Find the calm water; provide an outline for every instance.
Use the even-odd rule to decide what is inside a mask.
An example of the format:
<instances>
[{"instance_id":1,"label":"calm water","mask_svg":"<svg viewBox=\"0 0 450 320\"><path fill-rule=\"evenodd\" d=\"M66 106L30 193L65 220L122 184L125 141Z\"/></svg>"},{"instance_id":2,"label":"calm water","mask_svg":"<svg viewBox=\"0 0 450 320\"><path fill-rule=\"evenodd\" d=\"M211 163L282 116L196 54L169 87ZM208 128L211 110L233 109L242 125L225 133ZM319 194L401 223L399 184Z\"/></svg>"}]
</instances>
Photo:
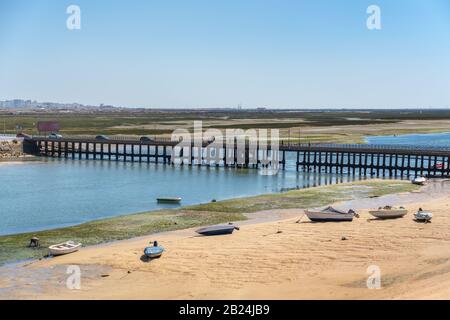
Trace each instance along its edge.
<instances>
[{"instance_id":1,"label":"calm water","mask_svg":"<svg viewBox=\"0 0 450 320\"><path fill-rule=\"evenodd\" d=\"M213 199L221 200L229 198L277 192L285 189L335 183L336 176L297 173L291 169L274 176L259 175L258 170L238 170L230 168L184 167L148 164L100 161L70 160L49 160L45 162L18 164L0 164L0 235L39 230L71 225L102 218L175 206L158 204L155 199L160 196L176 196L184 198L181 204L185 205L209 202ZM344 176L337 179L344 182L352 178Z\"/></svg>"},{"instance_id":2,"label":"calm water","mask_svg":"<svg viewBox=\"0 0 450 320\"><path fill-rule=\"evenodd\" d=\"M0 235L47 229L77 224L98 219L149 210L161 209L174 206L157 204L156 198L162 196L175 196L184 198L181 204L185 205L209 202L213 199L221 200L230 198L277 192L287 189L304 187L348 181L353 178L346 175L340 176L325 174L313 174L297 173L293 167L295 160L292 153L290 165L286 171L282 171L276 176L261 176L258 170L236 170L231 168L183 167L162 165L100 161L70 160L49 160L44 162L17 164L0 164ZM377 144L414 144L450 147L450 133L442 134L416 134L397 136L381 136L367 137L367 142Z\"/></svg>"},{"instance_id":3,"label":"calm water","mask_svg":"<svg viewBox=\"0 0 450 320\"><path fill-rule=\"evenodd\" d=\"M425 146L446 147L450 147L450 132L445 133L431 134L411 134L395 136L376 136L366 137L367 143L376 144L393 144L414 145Z\"/></svg>"}]
</instances>

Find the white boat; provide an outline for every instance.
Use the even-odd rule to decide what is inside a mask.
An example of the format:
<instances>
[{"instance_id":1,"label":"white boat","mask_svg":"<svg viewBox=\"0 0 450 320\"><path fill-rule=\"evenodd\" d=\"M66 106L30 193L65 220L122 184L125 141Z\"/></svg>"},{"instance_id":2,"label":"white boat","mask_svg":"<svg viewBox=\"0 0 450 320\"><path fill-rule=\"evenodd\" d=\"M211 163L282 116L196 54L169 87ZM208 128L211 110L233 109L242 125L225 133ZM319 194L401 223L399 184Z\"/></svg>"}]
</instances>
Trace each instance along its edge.
<instances>
[{"instance_id":1,"label":"white boat","mask_svg":"<svg viewBox=\"0 0 450 320\"><path fill-rule=\"evenodd\" d=\"M72 253L76 251L78 251L81 246L81 243L77 243L72 241L68 241L63 243L53 245L49 247L49 250L50 254L54 256L67 254Z\"/></svg>"},{"instance_id":2,"label":"white boat","mask_svg":"<svg viewBox=\"0 0 450 320\"><path fill-rule=\"evenodd\" d=\"M427 181L425 177L417 177L411 181L413 182L411 183L419 185L424 185L426 182Z\"/></svg>"},{"instance_id":3,"label":"white boat","mask_svg":"<svg viewBox=\"0 0 450 320\"><path fill-rule=\"evenodd\" d=\"M432 219L433 215L432 213L427 211L423 211L422 209L419 209L414 215L416 221L423 222L428 222Z\"/></svg>"},{"instance_id":4,"label":"white boat","mask_svg":"<svg viewBox=\"0 0 450 320\"><path fill-rule=\"evenodd\" d=\"M385 206L386 207L381 207L377 210L373 210L369 211L370 214L375 217L382 219L391 219L400 218L406 215L407 214L407 210L403 207L399 207Z\"/></svg>"},{"instance_id":5,"label":"white boat","mask_svg":"<svg viewBox=\"0 0 450 320\"><path fill-rule=\"evenodd\" d=\"M352 221L354 216L358 217L355 211L351 210L346 211L342 211L329 206L324 209L320 210L313 210L315 209L305 210L306 215L311 221L318 222L325 222L332 221L336 222L347 221Z\"/></svg>"}]
</instances>

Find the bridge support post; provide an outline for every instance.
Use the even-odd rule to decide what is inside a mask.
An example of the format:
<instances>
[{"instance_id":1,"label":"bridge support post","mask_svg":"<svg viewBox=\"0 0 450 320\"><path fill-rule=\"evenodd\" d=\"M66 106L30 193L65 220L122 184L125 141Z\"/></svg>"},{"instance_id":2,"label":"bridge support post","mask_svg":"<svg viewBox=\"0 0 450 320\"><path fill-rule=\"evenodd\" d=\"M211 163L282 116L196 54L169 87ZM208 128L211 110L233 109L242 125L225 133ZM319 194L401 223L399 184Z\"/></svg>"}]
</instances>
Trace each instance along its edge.
<instances>
[{"instance_id":1,"label":"bridge support post","mask_svg":"<svg viewBox=\"0 0 450 320\"><path fill-rule=\"evenodd\" d=\"M167 163L167 147L165 146L163 146L163 163Z\"/></svg>"},{"instance_id":2,"label":"bridge support post","mask_svg":"<svg viewBox=\"0 0 450 320\"><path fill-rule=\"evenodd\" d=\"M399 169L398 162L398 154L395 154L395 161L394 172L394 176L397 176L398 174Z\"/></svg>"},{"instance_id":3,"label":"bridge support post","mask_svg":"<svg viewBox=\"0 0 450 320\"><path fill-rule=\"evenodd\" d=\"M433 165L432 167L433 171L433 175L436 176L437 172L438 157L436 156L434 156L433 159Z\"/></svg>"},{"instance_id":4,"label":"bridge support post","mask_svg":"<svg viewBox=\"0 0 450 320\"><path fill-rule=\"evenodd\" d=\"M410 174L411 166L411 156L412 155L408 154L407 159L407 169L406 167L407 172L407 176L411 175Z\"/></svg>"},{"instance_id":5,"label":"bridge support post","mask_svg":"<svg viewBox=\"0 0 450 320\"><path fill-rule=\"evenodd\" d=\"M448 156L446 162L444 164L446 172L446 175L447 177L450 176L450 156Z\"/></svg>"},{"instance_id":6,"label":"bridge support post","mask_svg":"<svg viewBox=\"0 0 450 320\"><path fill-rule=\"evenodd\" d=\"M393 155L391 154L389 154L389 177L392 177L393 175L393 162L392 164Z\"/></svg>"},{"instance_id":7,"label":"bridge support post","mask_svg":"<svg viewBox=\"0 0 450 320\"><path fill-rule=\"evenodd\" d=\"M423 155L419 158L421 159L420 170L420 174L423 175L425 167L424 169L424 157Z\"/></svg>"}]
</instances>

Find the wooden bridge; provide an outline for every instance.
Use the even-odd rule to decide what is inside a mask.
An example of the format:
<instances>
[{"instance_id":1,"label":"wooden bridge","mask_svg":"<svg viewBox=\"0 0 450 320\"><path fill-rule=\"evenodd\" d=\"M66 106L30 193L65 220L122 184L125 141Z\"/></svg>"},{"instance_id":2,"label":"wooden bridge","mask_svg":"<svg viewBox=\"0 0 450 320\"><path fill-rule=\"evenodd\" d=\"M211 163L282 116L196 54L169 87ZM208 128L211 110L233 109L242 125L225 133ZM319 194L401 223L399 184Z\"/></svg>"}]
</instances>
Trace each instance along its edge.
<instances>
[{"instance_id":1,"label":"wooden bridge","mask_svg":"<svg viewBox=\"0 0 450 320\"><path fill-rule=\"evenodd\" d=\"M344 144L306 144L279 142L276 150L272 151L272 144L265 147L261 145L251 146L247 140L244 148L238 148L237 141L231 146L224 143L217 147L209 141L193 142L181 148L177 146L180 142L164 138L141 140L134 137L125 137L97 138L90 136L79 136L59 138L52 138L41 136L32 136L24 140L24 151L31 154L48 157L75 159L91 159L115 161L132 161L154 163L177 164L175 158L181 159L178 164L247 167L272 166L276 163L282 169L293 166L297 171L335 173L343 173L359 175L380 176L415 176L422 175L430 177L450 177L450 148L441 148L398 145Z\"/></svg>"}]
</instances>

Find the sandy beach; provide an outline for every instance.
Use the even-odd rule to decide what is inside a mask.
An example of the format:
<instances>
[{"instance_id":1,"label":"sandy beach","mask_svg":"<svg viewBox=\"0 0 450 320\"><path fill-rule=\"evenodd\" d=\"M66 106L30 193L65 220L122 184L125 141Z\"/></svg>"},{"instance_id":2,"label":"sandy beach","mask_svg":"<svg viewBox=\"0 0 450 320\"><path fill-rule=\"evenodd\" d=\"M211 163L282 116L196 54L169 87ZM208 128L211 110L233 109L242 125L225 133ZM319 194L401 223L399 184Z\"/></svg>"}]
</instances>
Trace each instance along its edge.
<instances>
[{"instance_id":1,"label":"sandy beach","mask_svg":"<svg viewBox=\"0 0 450 320\"><path fill-rule=\"evenodd\" d=\"M337 203L339 207L356 207L361 217L349 223L310 223L301 209L274 210L263 213L270 218L251 220L241 223L241 230L227 236L211 237L196 236L194 229L180 230L102 245L84 248L75 254L9 267L9 274L4 267L0 279L0 298L55 299L414 299L450 299L450 235L448 231L450 226L450 183L441 181L429 185L415 192ZM405 218L394 220L375 220L367 211L382 204L404 204L409 211ZM141 258L143 249L151 240L156 240L167 249L162 258L148 262ZM82 274L80 291L66 289L66 269L68 265L80 265ZM368 277L367 268L372 265L379 266L381 273L381 289L368 289L366 283ZM420 207L430 210L435 214L432 223L426 224L418 223L413 220L413 213Z\"/></svg>"}]
</instances>

